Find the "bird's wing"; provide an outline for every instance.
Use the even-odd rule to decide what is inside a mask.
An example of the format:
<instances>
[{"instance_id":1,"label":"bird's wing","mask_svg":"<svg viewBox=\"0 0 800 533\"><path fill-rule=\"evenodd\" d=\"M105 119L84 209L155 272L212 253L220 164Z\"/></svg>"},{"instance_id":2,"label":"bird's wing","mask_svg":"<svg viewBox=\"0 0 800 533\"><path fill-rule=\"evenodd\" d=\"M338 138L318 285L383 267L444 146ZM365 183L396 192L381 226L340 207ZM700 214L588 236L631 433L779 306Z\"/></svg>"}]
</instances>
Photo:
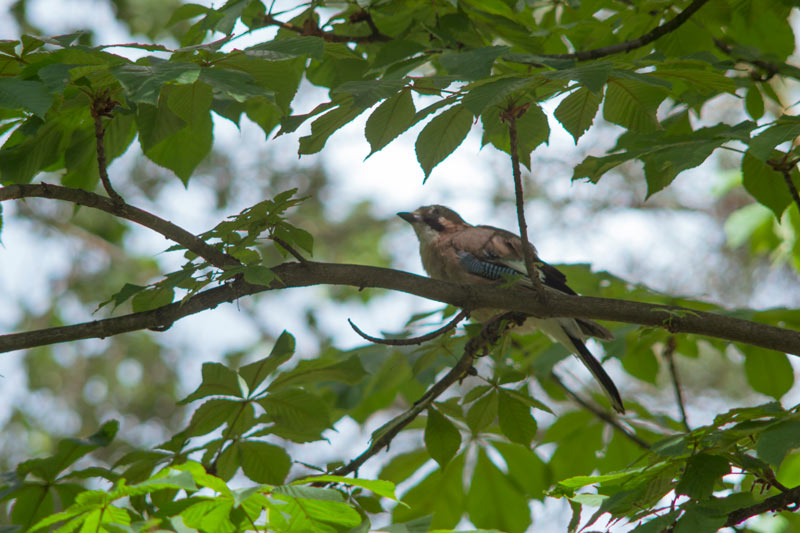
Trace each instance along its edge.
<instances>
[{"instance_id":1,"label":"bird's wing","mask_svg":"<svg viewBox=\"0 0 800 533\"><path fill-rule=\"evenodd\" d=\"M481 225L470 227L453 236L451 243L454 248L462 268L470 274L489 280L501 280L504 276L526 274L523 252L523 243L519 237L508 231L490 226ZM540 260L532 245L534 261L539 273L540 280L544 285L569 295L577 295L566 283L566 275L554 267ZM614 338L611 332L595 322L585 319L575 319L580 332L574 332L578 335L582 334L604 340L610 340Z\"/></svg>"},{"instance_id":2,"label":"bird's wing","mask_svg":"<svg viewBox=\"0 0 800 533\"><path fill-rule=\"evenodd\" d=\"M475 275L492 280L499 280L505 275L527 274L523 252L523 243L519 237L503 229L483 225L468 228L453 237L452 243L460 260L462 267ZM540 260L534 247L531 245L535 264L538 269L540 281L545 285L570 295L576 294L566 283L566 276L556 268Z\"/></svg>"}]
</instances>

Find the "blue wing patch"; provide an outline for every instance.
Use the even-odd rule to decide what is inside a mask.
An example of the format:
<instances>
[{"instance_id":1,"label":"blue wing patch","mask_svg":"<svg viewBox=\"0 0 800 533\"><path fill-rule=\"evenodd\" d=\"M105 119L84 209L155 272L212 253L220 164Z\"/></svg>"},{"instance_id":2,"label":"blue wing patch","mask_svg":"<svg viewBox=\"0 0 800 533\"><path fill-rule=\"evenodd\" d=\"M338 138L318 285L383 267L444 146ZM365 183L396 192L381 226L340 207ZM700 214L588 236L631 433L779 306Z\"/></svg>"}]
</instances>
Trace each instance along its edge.
<instances>
[{"instance_id":1,"label":"blue wing patch","mask_svg":"<svg viewBox=\"0 0 800 533\"><path fill-rule=\"evenodd\" d=\"M481 260L469 252L457 251L457 255L459 259L461 266L468 272L475 275L492 280L497 280L502 279L504 275L520 275L520 272L512 268Z\"/></svg>"}]
</instances>

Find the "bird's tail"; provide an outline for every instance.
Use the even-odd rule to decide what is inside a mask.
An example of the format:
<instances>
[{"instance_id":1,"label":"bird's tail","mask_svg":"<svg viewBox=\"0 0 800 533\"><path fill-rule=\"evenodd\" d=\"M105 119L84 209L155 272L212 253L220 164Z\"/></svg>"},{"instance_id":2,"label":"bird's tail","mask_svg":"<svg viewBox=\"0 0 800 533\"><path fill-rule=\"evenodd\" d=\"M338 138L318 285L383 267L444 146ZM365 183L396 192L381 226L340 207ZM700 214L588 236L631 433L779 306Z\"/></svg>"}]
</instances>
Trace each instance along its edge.
<instances>
[{"instance_id":1,"label":"bird's tail","mask_svg":"<svg viewBox=\"0 0 800 533\"><path fill-rule=\"evenodd\" d=\"M600 363L586 347L582 340L571 335L566 330L564 332L574 346L576 354L593 375L604 390L616 412L622 414L626 412L620 395L614 383L605 371Z\"/></svg>"}]
</instances>

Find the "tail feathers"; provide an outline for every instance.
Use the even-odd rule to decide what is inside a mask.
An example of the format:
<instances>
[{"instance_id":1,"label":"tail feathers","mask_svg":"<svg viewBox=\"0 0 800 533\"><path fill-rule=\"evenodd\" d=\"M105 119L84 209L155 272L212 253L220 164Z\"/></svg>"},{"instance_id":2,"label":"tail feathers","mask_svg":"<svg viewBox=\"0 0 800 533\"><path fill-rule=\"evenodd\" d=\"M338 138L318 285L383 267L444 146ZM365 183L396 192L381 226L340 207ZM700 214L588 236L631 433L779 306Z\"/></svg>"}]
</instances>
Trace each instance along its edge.
<instances>
[{"instance_id":1,"label":"tail feathers","mask_svg":"<svg viewBox=\"0 0 800 533\"><path fill-rule=\"evenodd\" d=\"M575 348L576 354L593 375L604 390L616 412L622 414L626 413L623 405L621 397L615 385L596 358L591 353L580 339L573 336L564 331Z\"/></svg>"}]
</instances>

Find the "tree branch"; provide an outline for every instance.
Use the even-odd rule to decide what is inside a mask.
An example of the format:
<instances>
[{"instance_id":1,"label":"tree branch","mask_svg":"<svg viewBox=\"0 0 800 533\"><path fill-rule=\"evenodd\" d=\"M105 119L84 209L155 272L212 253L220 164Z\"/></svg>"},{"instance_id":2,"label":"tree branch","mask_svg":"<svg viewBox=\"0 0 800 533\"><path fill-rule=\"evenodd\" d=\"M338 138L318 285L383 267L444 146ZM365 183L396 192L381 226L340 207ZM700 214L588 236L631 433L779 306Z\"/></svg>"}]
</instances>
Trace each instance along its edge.
<instances>
[{"instance_id":1,"label":"tree branch","mask_svg":"<svg viewBox=\"0 0 800 533\"><path fill-rule=\"evenodd\" d=\"M101 96L91 96L90 113L94 121L96 142L96 149L99 175L103 186L111 199L118 204L125 204L124 200L113 188L110 181L107 170L107 164L104 145L104 138L105 130L102 124L102 117L113 117L112 112L114 108L119 103L109 98L109 92L107 89Z\"/></svg>"},{"instance_id":2,"label":"tree branch","mask_svg":"<svg viewBox=\"0 0 800 533\"><path fill-rule=\"evenodd\" d=\"M297 25L280 21L269 15L264 16L264 26L276 26L296 33L302 36L314 36L319 37L328 42L349 43L349 42L360 43L386 42L392 39L390 37L382 34L375 25L368 13L364 12L367 15L354 18L351 17L351 22L366 22L372 33L367 36L349 36L336 34L322 30L310 16L301 27ZM358 12L353 15L359 15Z\"/></svg>"},{"instance_id":3,"label":"tree branch","mask_svg":"<svg viewBox=\"0 0 800 533\"><path fill-rule=\"evenodd\" d=\"M669 21L655 28L649 32L637 38L624 42L595 49L572 53L558 54L551 54L541 55L540 57L556 59L574 59L578 61L584 61L596 59L620 53L626 53L638 48L644 47L680 27L709 0L695 0L675 17Z\"/></svg>"},{"instance_id":4,"label":"tree branch","mask_svg":"<svg viewBox=\"0 0 800 533\"><path fill-rule=\"evenodd\" d=\"M622 425L618 419L613 415L585 400L576 393L566 386L555 371L550 373L551 379L564 390L567 395L580 406L592 413L601 420L610 425L639 447L646 450L651 450L650 444L643 440L635 434Z\"/></svg>"},{"instance_id":5,"label":"tree branch","mask_svg":"<svg viewBox=\"0 0 800 533\"><path fill-rule=\"evenodd\" d=\"M452 320L442 327L432 332L417 337L389 339L382 339L368 335L359 328L348 318L348 322L352 329L360 336L366 340L373 343L385 345L402 346L423 344L423 343L436 338L453 329L463 320L468 316L468 312L461 310Z\"/></svg>"},{"instance_id":6,"label":"tree branch","mask_svg":"<svg viewBox=\"0 0 800 533\"><path fill-rule=\"evenodd\" d=\"M421 412L429 407L435 399L451 386L474 372L472 365L475 357L495 343L506 329L515 323L522 323L515 319L524 320L525 316L519 317L511 316L507 313L495 317L485 323L479 335L470 339L466 344L463 355L452 369L441 379L429 388L413 406L378 430L385 429L373 442L367 450L347 464L335 470L331 474L341 476L356 472L363 463L389 445L396 435L416 418Z\"/></svg>"},{"instance_id":7,"label":"tree branch","mask_svg":"<svg viewBox=\"0 0 800 533\"><path fill-rule=\"evenodd\" d=\"M210 245L195 235L172 223L148 212L123 202L118 202L91 192L78 189L43 183L41 184L19 184L0 187L0 202L8 200L34 197L49 198L67 201L79 205L101 210L144 226L183 246L204 259L217 268L223 269L227 266L235 266L240 264L238 260Z\"/></svg>"},{"instance_id":8,"label":"tree branch","mask_svg":"<svg viewBox=\"0 0 800 533\"><path fill-rule=\"evenodd\" d=\"M770 159L767 162L774 170L781 173L784 178L786 184L792 198L796 206L800 209L800 196L791 176L791 172L796 166L799 160L798 158L789 158L789 153L786 153L781 159Z\"/></svg>"},{"instance_id":9,"label":"tree branch","mask_svg":"<svg viewBox=\"0 0 800 533\"><path fill-rule=\"evenodd\" d=\"M380 288L403 292L470 310L480 308L503 309L524 313L542 318L555 317L570 317L612 321L664 328L673 333L691 333L754 345L800 356L800 332L776 327L728 316L681 307L613 299L569 295L547 288L547 305L542 303L523 287L504 288L496 285L461 285L384 268L347 264L308 262L303 264L292 262L279 265L271 269L278 277L269 287L249 284L239 279L225 285L204 291L184 301L170 304L154 310L79 324L0 336L0 353L56 343L88 338L102 338L131 331L163 327L179 319L245 296L271 290L327 284L351 286L358 288Z\"/></svg>"},{"instance_id":10,"label":"tree branch","mask_svg":"<svg viewBox=\"0 0 800 533\"><path fill-rule=\"evenodd\" d=\"M770 512L775 512L785 510L795 511L800 505L800 485L780 494L771 497L757 504L730 512L724 526L731 527L736 525L751 517Z\"/></svg>"},{"instance_id":11,"label":"tree branch","mask_svg":"<svg viewBox=\"0 0 800 533\"><path fill-rule=\"evenodd\" d=\"M685 407L685 404L676 365L674 359L674 355L676 348L676 341L673 335L667 339L667 344L664 351L664 356L668 363L672 382L681 417L681 422L687 432L691 432Z\"/></svg>"},{"instance_id":12,"label":"tree branch","mask_svg":"<svg viewBox=\"0 0 800 533\"><path fill-rule=\"evenodd\" d=\"M545 294L541 280L538 274L538 270L535 264L536 255L535 250L529 241L524 211L524 199L518 150L518 143L516 123L516 119L527 111L528 105L517 108L513 102L501 113L501 119L508 123L509 133L509 146L515 190L515 199L519 230L522 242L523 256L527 273L540 299L544 299Z\"/></svg>"}]
</instances>

